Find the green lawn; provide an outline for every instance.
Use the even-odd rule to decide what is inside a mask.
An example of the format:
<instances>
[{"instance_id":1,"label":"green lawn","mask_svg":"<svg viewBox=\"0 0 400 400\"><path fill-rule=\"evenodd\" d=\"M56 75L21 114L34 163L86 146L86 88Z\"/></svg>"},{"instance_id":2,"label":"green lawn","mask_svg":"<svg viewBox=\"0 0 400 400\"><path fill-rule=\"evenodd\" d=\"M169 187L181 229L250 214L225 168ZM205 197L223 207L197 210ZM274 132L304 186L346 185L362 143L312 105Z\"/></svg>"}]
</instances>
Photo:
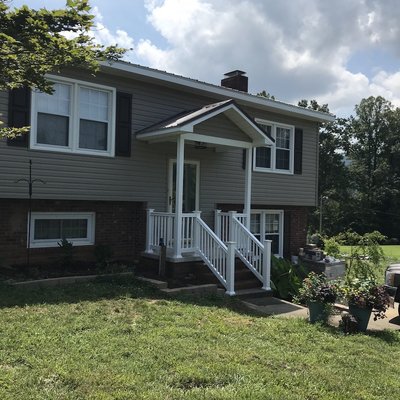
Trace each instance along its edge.
<instances>
[{"instance_id":1,"label":"green lawn","mask_svg":"<svg viewBox=\"0 0 400 400\"><path fill-rule=\"evenodd\" d=\"M167 299L154 290L133 282L116 281L96 283L36 291L20 290L0 286L0 400L35 399L235 399L284 399L375 399L400 398L398 362L400 358L400 332L394 331L362 335L344 336L335 328L309 324L302 319L285 319L257 316L241 308L236 300L223 297L200 299L187 298Z\"/></svg>"},{"instance_id":2,"label":"green lawn","mask_svg":"<svg viewBox=\"0 0 400 400\"><path fill-rule=\"evenodd\" d=\"M386 257L388 258L390 262L394 262L396 261L400 262L400 245L383 245L382 248ZM342 253L346 254L350 253L350 246L341 246L340 248Z\"/></svg>"}]
</instances>

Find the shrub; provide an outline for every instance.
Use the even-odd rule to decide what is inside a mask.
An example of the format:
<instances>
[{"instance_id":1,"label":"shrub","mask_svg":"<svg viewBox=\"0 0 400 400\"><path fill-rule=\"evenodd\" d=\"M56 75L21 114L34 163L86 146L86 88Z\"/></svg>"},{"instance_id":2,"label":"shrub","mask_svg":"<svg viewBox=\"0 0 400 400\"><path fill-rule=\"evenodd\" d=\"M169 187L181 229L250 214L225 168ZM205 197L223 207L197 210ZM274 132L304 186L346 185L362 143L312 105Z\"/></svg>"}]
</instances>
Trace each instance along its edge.
<instances>
[{"instance_id":1,"label":"shrub","mask_svg":"<svg viewBox=\"0 0 400 400\"><path fill-rule=\"evenodd\" d=\"M302 283L302 281L307 274L307 272L304 266L300 265L295 266L289 261L285 259L272 256L271 259L271 286L274 291L280 298L290 300L297 295Z\"/></svg>"},{"instance_id":2,"label":"shrub","mask_svg":"<svg viewBox=\"0 0 400 400\"><path fill-rule=\"evenodd\" d=\"M328 281L328 280L325 274L318 274L314 272L310 272L307 277L303 280L302 285L299 290L298 294L295 298L295 301L301 303L306 304L315 301L325 303L334 303L338 294L338 284L334 281Z\"/></svg>"}]
</instances>

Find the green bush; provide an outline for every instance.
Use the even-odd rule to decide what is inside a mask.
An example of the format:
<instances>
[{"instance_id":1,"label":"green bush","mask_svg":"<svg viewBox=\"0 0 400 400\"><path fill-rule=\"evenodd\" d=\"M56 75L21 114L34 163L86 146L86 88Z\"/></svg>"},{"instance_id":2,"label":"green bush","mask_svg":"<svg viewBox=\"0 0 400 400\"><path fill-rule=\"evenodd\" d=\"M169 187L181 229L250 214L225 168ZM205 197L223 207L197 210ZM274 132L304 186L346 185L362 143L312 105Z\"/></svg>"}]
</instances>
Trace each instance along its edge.
<instances>
[{"instance_id":1,"label":"green bush","mask_svg":"<svg viewBox=\"0 0 400 400\"><path fill-rule=\"evenodd\" d=\"M305 267L301 265L294 265L288 260L271 256L271 286L276 295L283 299L290 300L297 295L302 284L303 279L308 275Z\"/></svg>"}]
</instances>

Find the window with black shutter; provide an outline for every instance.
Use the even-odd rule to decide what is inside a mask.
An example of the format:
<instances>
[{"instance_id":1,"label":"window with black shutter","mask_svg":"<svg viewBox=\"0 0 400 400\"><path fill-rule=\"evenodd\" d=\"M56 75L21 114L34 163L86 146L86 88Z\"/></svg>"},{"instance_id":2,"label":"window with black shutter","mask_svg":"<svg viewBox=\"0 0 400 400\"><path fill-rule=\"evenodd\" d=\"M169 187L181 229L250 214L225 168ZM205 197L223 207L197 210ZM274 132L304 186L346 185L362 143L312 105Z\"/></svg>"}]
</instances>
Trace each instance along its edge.
<instances>
[{"instance_id":1,"label":"window with black shutter","mask_svg":"<svg viewBox=\"0 0 400 400\"><path fill-rule=\"evenodd\" d=\"M302 163L303 141L303 130L299 128L295 128L295 132L294 151L294 174L302 174Z\"/></svg>"},{"instance_id":2,"label":"window with black shutter","mask_svg":"<svg viewBox=\"0 0 400 400\"><path fill-rule=\"evenodd\" d=\"M115 155L120 156L129 157L131 153L132 115L132 95L125 93L117 92L116 107L116 140Z\"/></svg>"},{"instance_id":3,"label":"window with black shutter","mask_svg":"<svg viewBox=\"0 0 400 400\"><path fill-rule=\"evenodd\" d=\"M24 127L30 125L30 114L31 92L29 88L24 87L9 91L9 99L8 122L8 126L18 128ZM14 138L7 138L7 145L13 146L28 147L29 141L29 134L25 133Z\"/></svg>"}]
</instances>

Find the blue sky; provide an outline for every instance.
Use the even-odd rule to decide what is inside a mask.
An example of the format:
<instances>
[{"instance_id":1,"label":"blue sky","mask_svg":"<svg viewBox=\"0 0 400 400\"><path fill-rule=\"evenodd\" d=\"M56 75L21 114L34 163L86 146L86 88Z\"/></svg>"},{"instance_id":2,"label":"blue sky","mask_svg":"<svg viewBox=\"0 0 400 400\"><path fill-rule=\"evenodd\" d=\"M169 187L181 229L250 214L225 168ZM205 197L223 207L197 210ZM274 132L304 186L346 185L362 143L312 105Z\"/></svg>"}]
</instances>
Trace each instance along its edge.
<instances>
[{"instance_id":1,"label":"blue sky","mask_svg":"<svg viewBox=\"0 0 400 400\"><path fill-rule=\"evenodd\" d=\"M400 107L400 0L278 0L90 0L97 23L94 33L95 39L106 45L117 43L123 47L132 48L125 57L129 61L217 84L225 73L237 68L246 71L249 77L249 92L256 93L265 89L280 100L295 104L302 98L315 99L321 103L328 103L332 112L340 116L347 116L353 113L354 107L364 97L381 95ZM24 3L33 8L56 8L64 6L65 0L13 0L10 4L17 7Z\"/></svg>"}]
</instances>

